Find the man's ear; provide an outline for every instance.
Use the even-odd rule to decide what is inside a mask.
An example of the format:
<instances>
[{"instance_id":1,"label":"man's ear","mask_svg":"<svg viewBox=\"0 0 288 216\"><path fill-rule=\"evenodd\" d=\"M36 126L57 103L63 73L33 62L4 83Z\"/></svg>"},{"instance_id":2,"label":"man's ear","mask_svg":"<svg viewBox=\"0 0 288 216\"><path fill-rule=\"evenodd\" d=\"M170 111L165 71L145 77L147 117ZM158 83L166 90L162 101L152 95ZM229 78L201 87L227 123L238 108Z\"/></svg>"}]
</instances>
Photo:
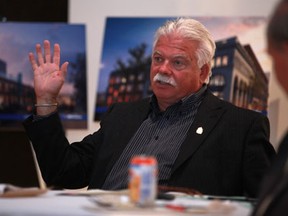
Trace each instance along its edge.
<instances>
[{"instance_id":1,"label":"man's ear","mask_svg":"<svg viewBox=\"0 0 288 216\"><path fill-rule=\"evenodd\" d=\"M203 65L200 69L200 78L203 83L207 80L209 79L210 73L209 75L210 69L210 67L207 63Z\"/></svg>"}]
</instances>

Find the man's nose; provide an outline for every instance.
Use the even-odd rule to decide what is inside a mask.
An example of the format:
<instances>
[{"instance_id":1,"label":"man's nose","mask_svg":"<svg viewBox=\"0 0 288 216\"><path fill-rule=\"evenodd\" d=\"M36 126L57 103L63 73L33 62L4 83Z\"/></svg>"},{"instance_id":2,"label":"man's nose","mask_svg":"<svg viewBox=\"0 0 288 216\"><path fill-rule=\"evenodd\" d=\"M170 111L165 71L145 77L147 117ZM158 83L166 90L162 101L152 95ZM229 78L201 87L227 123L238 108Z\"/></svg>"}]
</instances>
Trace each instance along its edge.
<instances>
[{"instance_id":1,"label":"man's nose","mask_svg":"<svg viewBox=\"0 0 288 216\"><path fill-rule=\"evenodd\" d=\"M169 61L167 60L163 61L163 62L159 67L159 72L167 74L170 74L172 71L172 69Z\"/></svg>"}]
</instances>

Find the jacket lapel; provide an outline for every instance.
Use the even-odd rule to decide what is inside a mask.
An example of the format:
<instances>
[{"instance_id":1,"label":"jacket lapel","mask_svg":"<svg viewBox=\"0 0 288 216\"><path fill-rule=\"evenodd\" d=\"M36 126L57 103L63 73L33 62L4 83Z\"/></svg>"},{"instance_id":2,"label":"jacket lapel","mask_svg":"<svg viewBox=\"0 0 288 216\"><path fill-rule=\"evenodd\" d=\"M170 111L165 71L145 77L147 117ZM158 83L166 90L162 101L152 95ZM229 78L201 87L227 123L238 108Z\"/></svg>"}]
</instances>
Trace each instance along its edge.
<instances>
[{"instance_id":1,"label":"jacket lapel","mask_svg":"<svg viewBox=\"0 0 288 216\"><path fill-rule=\"evenodd\" d=\"M196 152L203 142L213 129L225 111L223 104L220 99L213 95L209 92L207 92L207 96L203 99L202 103L198 109L197 114L194 121L189 130L187 136L182 145L178 156L176 160L172 169L172 173L183 163Z\"/></svg>"}]
</instances>

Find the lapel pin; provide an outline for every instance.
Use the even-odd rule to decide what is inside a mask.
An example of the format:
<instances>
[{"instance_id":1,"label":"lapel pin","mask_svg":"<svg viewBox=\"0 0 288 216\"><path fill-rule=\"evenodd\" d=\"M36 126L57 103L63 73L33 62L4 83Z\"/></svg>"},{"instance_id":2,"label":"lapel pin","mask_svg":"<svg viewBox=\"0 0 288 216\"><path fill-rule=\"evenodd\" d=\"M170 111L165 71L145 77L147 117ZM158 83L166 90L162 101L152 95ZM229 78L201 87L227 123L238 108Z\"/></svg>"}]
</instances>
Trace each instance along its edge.
<instances>
[{"instance_id":1,"label":"lapel pin","mask_svg":"<svg viewBox=\"0 0 288 216\"><path fill-rule=\"evenodd\" d=\"M203 128L202 127L198 127L196 131L197 134L202 134L203 132Z\"/></svg>"}]
</instances>

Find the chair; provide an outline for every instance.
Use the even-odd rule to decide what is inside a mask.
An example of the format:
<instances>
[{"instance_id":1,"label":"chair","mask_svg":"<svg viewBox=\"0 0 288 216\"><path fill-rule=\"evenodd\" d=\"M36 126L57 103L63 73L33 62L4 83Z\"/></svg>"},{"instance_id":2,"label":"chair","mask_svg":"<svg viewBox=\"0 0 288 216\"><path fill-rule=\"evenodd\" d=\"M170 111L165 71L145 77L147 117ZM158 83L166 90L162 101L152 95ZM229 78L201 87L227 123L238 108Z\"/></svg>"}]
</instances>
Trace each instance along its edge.
<instances>
[{"instance_id":1,"label":"chair","mask_svg":"<svg viewBox=\"0 0 288 216\"><path fill-rule=\"evenodd\" d=\"M4 183L11 184L16 186L25 187L38 187L42 188L45 187L41 181L42 177L41 176L32 146L25 132L20 130L7 130L0 130L0 183Z\"/></svg>"}]
</instances>

